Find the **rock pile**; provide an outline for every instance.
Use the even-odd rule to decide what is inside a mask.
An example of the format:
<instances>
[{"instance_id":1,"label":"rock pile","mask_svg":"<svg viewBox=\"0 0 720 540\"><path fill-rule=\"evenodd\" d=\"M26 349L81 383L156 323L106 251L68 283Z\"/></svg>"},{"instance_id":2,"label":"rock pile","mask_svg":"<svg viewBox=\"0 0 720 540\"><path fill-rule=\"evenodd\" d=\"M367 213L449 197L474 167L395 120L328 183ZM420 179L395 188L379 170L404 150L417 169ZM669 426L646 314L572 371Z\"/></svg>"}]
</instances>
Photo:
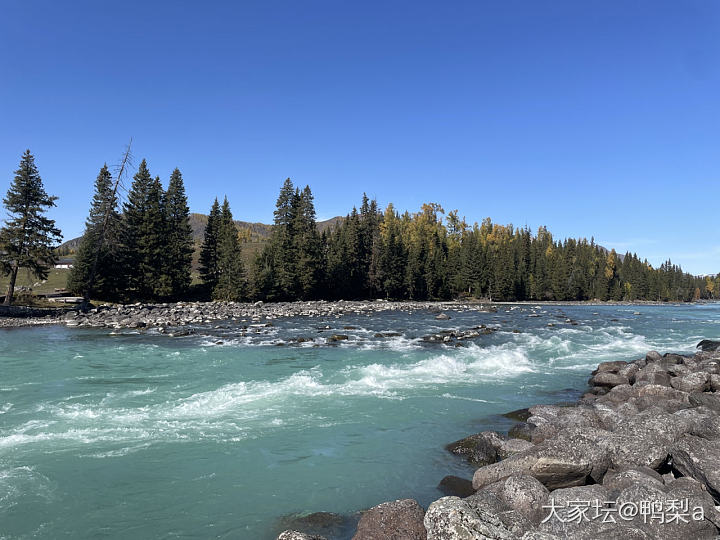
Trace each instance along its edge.
<instances>
[{"instance_id":1,"label":"rock pile","mask_svg":"<svg viewBox=\"0 0 720 540\"><path fill-rule=\"evenodd\" d=\"M483 432L448 445L448 449L479 466L472 479L473 494L464 497L446 496L432 503L424 514L414 501L396 501L373 508L364 514L354 540L390 538L440 540L481 539L637 539L718 538L720 527L720 352L705 340L701 351L692 356L651 352L638 361L601 363L589 379L590 390L573 406L538 405L529 409L512 433L521 433L525 439L514 439L492 432ZM460 479L449 477L440 485L465 487Z\"/></svg>"},{"instance_id":2,"label":"rock pile","mask_svg":"<svg viewBox=\"0 0 720 540\"><path fill-rule=\"evenodd\" d=\"M481 304L462 302L409 302L365 301L309 301L305 302L266 303L260 302L251 303L229 302L186 302L157 304L105 305L90 310L86 313L75 311L67 313L61 321L70 326L124 328L167 327L203 324L221 320L245 320L256 321L290 317L339 317L349 314L370 314L388 311L414 312L424 310L436 311L440 307L445 310L486 312L493 308Z\"/></svg>"}]
</instances>

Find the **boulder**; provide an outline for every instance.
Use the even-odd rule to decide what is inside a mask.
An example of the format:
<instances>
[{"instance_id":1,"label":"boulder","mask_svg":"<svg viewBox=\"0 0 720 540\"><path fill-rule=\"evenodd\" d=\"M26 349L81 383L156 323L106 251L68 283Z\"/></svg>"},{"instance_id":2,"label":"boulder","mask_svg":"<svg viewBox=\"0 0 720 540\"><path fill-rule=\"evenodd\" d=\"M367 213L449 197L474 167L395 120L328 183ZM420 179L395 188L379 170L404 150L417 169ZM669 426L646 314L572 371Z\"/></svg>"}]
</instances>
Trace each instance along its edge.
<instances>
[{"instance_id":1,"label":"boulder","mask_svg":"<svg viewBox=\"0 0 720 540\"><path fill-rule=\"evenodd\" d=\"M550 495L549 501L542 510L543 516L539 528L543 532L555 535L560 538L605 538L605 535L597 534L596 528L602 524L592 519L597 507L602 508L609 499L609 491L601 485L590 485L554 490ZM574 503L588 503L584 514L578 512Z\"/></svg>"},{"instance_id":2,"label":"boulder","mask_svg":"<svg viewBox=\"0 0 720 540\"><path fill-rule=\"evenodd\" d=\"M592 372L593 375L604 372L616 373L627 366L629 364L625 361L609 361L607 362L603 362L598 365L597 369Z\"/></svg>"},{"instance_id":3,"label":"boulder","mask_svg":"<svg viewBox=\"0 0 720 540\"><path fill-rule=\"evenodd\" d=\"M698 343L696 347L701 349L702 351L707 352L716 351L720 346L720 341L704 339Z\"/></svg>"},{"instance_id":4,"label":"boulder","mask_svg":"<svg viewBox=\"0 0 720 540\"><path fill-rule=\"evenodd\" d=\"M695 407L705 407L713 411L716 415L720 415L720 394L697 392L689 395L689 403Z\"/></svg>"},{"instance_id":5,"label":"boulder","mask_svg":"<svg viewBox=\"0 0 720 540\"><path fill-rule=\"evenodd\" d=\"M636 483L644 483L661 488L664 483L662 478L655 470L645 467L634 467L623 470L611 470L607 472L603 480L603 486L610 492L619 492L628 487Z\"/></svg>"},{"instance_id":6,"label":"boulder","mask_svg":"<svg viewBox=\"0 0 720 540\"><path fill-rule=\"evenodd\" d=\"M455 497L444 497L432 503L425 514L424 523L427 533L427 540L466 540L486 538L500 540L509 540L516 538L511 529L506 526L495 513L479 505L473 508L465 500Z\"/></svg>"},{"instance_id":7,"label":"boulder","mask_svg":"<svg viewBox=\"0 0 720 540\"><path fill-rule=\"evenodd\" d=\"M548 489L533 476L516 474L488 486L482 489L492 493L514 510L534 525L538 525L544 517L542 507L546 504L549 494Z\"/></svg>"},{"instance_id":8,"label":"boulder","mask_svg":"<svg viewBox=\"0 0 720 540\"><path fill-rule=\"evenodd\" d=\"M286 530L281 533L276 540L328 540L322 536L306 534L298 531Z\"/></svg>"},{"instance_id":9,"label":"boulder","mask_svg":"<svg viewBox=\"0 0 720 540\"><path fill-rule=\"evenodd\" d=\"M589 382L592 386L596 386L612 388L621 385L628 385L630 380L626 377L616 373L606 372L601 372L591 378Z\"/></svg>"},{"instance_id":10,"label":"boulder","mask_svg":"<svg viewBox=\"0 0 720 540\"><path fill-rule=\"evenodd\" d=\"M704 484L709 492L718 504L720 504L720 446L716 441L712 441L691 435L685 435L673 446L670 452L672 457L672 468L683 476L688 476Z\"/></svg>"},{"instance_id":11,"label":"boulder","mask_svg":"<svg viewBox=\"0 0 720 540\"><path fill-rule=\"evenodd\" d=\"M636 383L642 383L666 386L670 386L670 375L657 363L652 363L641 369L637 372L635 377Z\"/></svg>"},{"instance_id":12,"label":"boulder","mask_svg":"<svg viewBox=\"0 0 720 540\"><path fill-rule=\"evenodd\" d=\"M363 513L358 524L358 528L353 540L373 540L381 538L396 540L426 540L426 533L423 521L426 513L414 499L404 499L380 504Z\"/></svg>"},{"instance_id":13,"label":"boulder","mask_svg":"<svg viewBox=\"0 0 720 540\"><path fill-rule=\"evenodd\" d=\"M330 512L316 512L308 514L293 514L285 516L280 519L279 528L291 531L297 531L310 536L326 537L333 538L346 534L355 530L356 520L350 517Z\"/></svg>"},{"instance_id":14,"label":"boulder","mask_svg":"<svg viewBox=\"0 0 720 540\"><path fill-rule=\"evenodd\" d=\"M658 362L662 360L662 356L658 352L653 350L654 351L649 351L646 355L645 359L646 363Z\"/></svg>"},{"instance_id":15,"label":"boulder","mask_svg":"<svg viewBox=\"0 0 720 540\"><path fill-rule=\"evenodd\" d=\"M467 497L475 493L472 485L472 481L467 479L451 475L448 475L443 478L437 487L444 494L450 496Z\"/></svg>"},{"instance_id":16,"label":"boulder","mask_svg":"<svg viewBox=\"0 0 720 540\"><path fill-rule=\"evenodd\" d=\"M487 490L482 490L465 499L464 502L473 510L481 514L489 512L493 514L501 521L504 526L512 532L514 539L521 536L535 527L532 523L492 492Z\"/></svg>"},{"instance_id":17,"label":"boulder","mask_svg":"<svg viewBox=\"0 0 720 540\"><path fill-rule=\"evenodd\" d=\"M709 382L710 388L713 392L720 392L720 375L716 374L711 374L709 378Z\"/></svg>"},{"instance_id":18,"label":"boulder","mask_svg":"<svg viewBox=\"0 0 720 540\"><path fill-rule=\"evenodd\" d=\"M444 313L441 313L435 316L436 321L437 320L449 320L450 318L450 316Z\"/></svg>"},{"instance_id":19,"label":"boulder","mask_svg":"<svg viewBox=\"0 0 720 540\"><path fill-rule=\"evenodd\" d=\"M681 391L690 393L695 392L702 392L708 389L708 374L704 372L698 372L679 377L673 377L670 381L671 386Z\"/></svg>"},{"instance_id":20,"label":"boulder","mask_svg":"<svg viewBox=\"0 0 720 540\"><path fill-rule=\"evenodd\" d=\"M591 476L596 482L601 480L608 465L608 451L597 442L609 436L608 432L591 428L576 427L565 430L551 440L521 453L513 455L502 461L478 469L473 476L473 488L478 489L501 480L513 474L525 474L533 476L551 490L559 488L584 485Z\"/></svg>"},{"instance_id":21,"label":"boulder","mask_svg":"<svg viewBox=\"0 0 720 540\"><path fill-rule=\"evenodd\" d=\"M669 514L670 504L684 503L686 491L682 489L682 484L674 491L668 488L642 482L637 482L621 490L617 497L618 509L623 507L642 508L644 504L651 510L655 505L662 510L653 517L652 513L637 512L632 518L628 515L624 521L623 525L636 528L644 532L650 538L665 540L677 540L677 538L716 538L718 531L717 527L708 519L695 519L693 516L699 506L703 515L708 501L703 502L701 497L697 497L692 493L688 498L688 513L686 519L665 519Z\"/></svg>"},{"instance_id":22,"label":"boulder","mask_svg":"<svg viewBox=\"0 0 720 540\"><path fill-rule=\"evenodd\" d=\"M683 363L688 359L681 355L676 354L672 353L665 353L662 358L662 363L666 365Z\"/></svg>"},{"instance_id":23,"label":"boulder","mask_svg":"<svg viewBox=\"0 0 720 540\"><path fill-rule=\"evenodd\" d=\"M519 422L524 422L532 415L527 407L523 409L519 409L502 414L503 417Z\"/></svg>"},{"instance_id":24,"label":"boulder","mask_svg":"<svg viewBox=\"0 0 720 540\"><path fill-rule=\"evenodd\" d=\"M508 431L508 437L512 439L516 439L530 441L532 436L533 427L525 422L521 422L512 426Z\"/></svg>"},{"instance_id":25,"label":"boulder","mask_svg":"<svg viewBox=\"0 0 720 540\"><path fill-rule=\"evenodd\" d=\"M497 462L499 458L494 439L499 439L497 434L493 432L482 432L451 443L446 446L446 449L454 454L461 456L467 459L470 463L479 467Z\"/></svg>"}]
</instances>

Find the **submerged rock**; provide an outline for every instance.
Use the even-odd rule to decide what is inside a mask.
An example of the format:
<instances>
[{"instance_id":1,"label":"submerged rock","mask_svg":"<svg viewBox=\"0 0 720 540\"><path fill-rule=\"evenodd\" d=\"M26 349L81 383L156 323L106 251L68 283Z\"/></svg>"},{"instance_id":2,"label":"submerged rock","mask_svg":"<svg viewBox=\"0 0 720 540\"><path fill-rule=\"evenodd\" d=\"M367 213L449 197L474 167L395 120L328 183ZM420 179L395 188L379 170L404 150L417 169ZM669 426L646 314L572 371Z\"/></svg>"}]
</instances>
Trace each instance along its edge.
<instances>
[{"instance_id":1,"label":"submerged rock","mask_svg":"<svg viewBox=\"0 0 720 540\"><path fill-rule=\"evenodd\" d=\"M296 531L288 530L283 532L278 536L277 540L328 540L323 536L306 534Z\"/></svg>"},{"instance_id":2,"label":"submerged rock","mask_svg":"<svg viewBox=\"0 0 720 540\"><path fill-rule=\"evenodd\" d=\"M442 492L446 495L451 496L466 497L472 495L475 491L472 485L472 481L467 479L451 475L448 475L443 478L437 487Z\"/></svg>"}]
</instances>

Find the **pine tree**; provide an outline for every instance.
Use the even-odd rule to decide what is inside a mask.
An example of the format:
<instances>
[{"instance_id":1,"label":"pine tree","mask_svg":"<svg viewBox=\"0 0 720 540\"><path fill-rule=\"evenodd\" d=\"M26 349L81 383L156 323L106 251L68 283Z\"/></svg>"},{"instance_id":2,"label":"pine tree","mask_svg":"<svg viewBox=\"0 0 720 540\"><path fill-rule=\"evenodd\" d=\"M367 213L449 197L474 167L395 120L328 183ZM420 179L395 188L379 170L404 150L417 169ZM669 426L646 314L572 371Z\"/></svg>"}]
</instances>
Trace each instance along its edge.
<instances>
[{"instance_id":1,"label":"pine tree","mask_svg":"<svg viewBox=\"0 0 720 540\"><path fill-rule=\"evenodd\" d=\"M313 196L310 189L307 185L297 199L292 230L293 234L294 253L296 254L295 269L296 282L292 288L297 291L299 299L313 299L319 292L319 287L322 280L322 256L321 239L317 229L315 209L313 202Z\"/></svg>"},{"instance_id":2,"label":"pine tree","mask_svg":"<svg viewBox=\"0 0 720 540\"><path fill-rule=\"evenodd\" d=\"M297 245L295 229L298 224L297 214L301 201L301 194L293 185L291 179L287 178L282 187L276 203L276 209L274 213L274 225L271 237L268 243L255 260L255 287L258 295L269 300L290 300L295 299L299 296L297 273Z\"/></svg>"},{"instance_id":3,"label":"pine tree","mask_svg":"<svg viewBox=\"0 0 720 540\"><path fill-rule=\"evenodd\" d=\"M148 276L143 264L143 248L148 208L148 199L153 179L147 167L146 159L143 159L135 175L126 201L123 206L123 215L121 257L124 276L125 294L127 298L134 297L145 298L150 290L150 285L147 281Z\"/></svg>"},{"instance_id":4,"label":"pine tree","mask_svg":"<svg viewBox=\"0 0 720 540\"><path fill-rule=\"evenodd\" d=\"M55 206L56 197L47 195L35 164L33 155L27 150L22 157L19 168L3 202L9 216L0 232L0 266L5 275L10 274L10 279L4 302L7 306L12 304L17 276L19 268L26 268L39 279L46 279L50 268L57 261L54 249L61 239L61 234L54 221L44 216L47 209Z\"/></svg>"},{"instance_id":5,"label":"pine tree","mask_svg":"<svg viewBox=\"0 0 720 540\"><path fill-rule=\"evenodd\" d=\"M238 301L245 296L246 285L242 260L241 247L238 240L238 233L227 198L225 198L220 215L219 237L217 255L218 273L219 273L217 285L213 289L212 296L213 300Z\"/></svg>"},{"instance_id":6,"label":"pine tree","mask_svg":"<svg viewBox=\"0 0 720 540\"><path fill-rule=\"evenodd\" d=\"M147 293L144 298L153 299L168 298L172 293L171 275L169 275L166 256L169 245L169 232L166 219L166 197L159 176L150 185L148 193L146 218L144 224L140 245L141 251L141 264L140 271L145 274L144 281L148 286Z\"/></svg>"},{"instance_id":7,"label":"pine tree","mask_svg":"<svg viewBox=\"0 0 720 540\"><path fill-rule=\"evenodd\" d=\"M106 164L101 169L96 179L95 190L85 228L68 280L67 286L70 291L87 297L96 296L103 299L118 299L121 277L120 272L119 254L115 248L119 240L120 228L120 216L117 210L117 200L111 175Z\"/></svg>"},{"instance_id":8,"label":"pine tree","mask_svg":"<svg viewBox=\"0 0 720 540\"><path fill-rule=\"evenodd\" d=\"M171 175L165 202L167 237L166 262L166 273L169 279L171 294L173 298L180 298L187 293L191 283L191 267L194 248L189 209L183 181L180 170L176 168Z\"/></svg>"},{"instance_id":9,"label":"pine tree","mask_svg":"<svg viewBox=\"0 0 720 540\"><path fill-rule=\"evenodd\" d=\"M204 238L200 253L200 272L201 278L208 291L212 293L218 283L219 276L218 259L218 251L221 227L222 222L219 203L216 197L211 209L208 218L204 233Z\"/></svg>"}]
</instances>

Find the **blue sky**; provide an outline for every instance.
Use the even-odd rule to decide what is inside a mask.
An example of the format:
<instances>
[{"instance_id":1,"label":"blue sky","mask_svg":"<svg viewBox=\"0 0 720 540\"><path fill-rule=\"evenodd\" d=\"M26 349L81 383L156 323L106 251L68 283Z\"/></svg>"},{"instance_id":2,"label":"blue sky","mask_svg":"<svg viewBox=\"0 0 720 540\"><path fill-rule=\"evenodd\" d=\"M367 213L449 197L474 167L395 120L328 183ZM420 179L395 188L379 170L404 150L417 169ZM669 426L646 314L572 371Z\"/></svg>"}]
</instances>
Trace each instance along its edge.
<instances>
[{"instance_id":1,"label":"blue sky","mask_svg":"<svg viewBox=\"0 0 720 540\"><path fill-rule=\"evenodd\" d=\"M48 191L61 197L53 214L67 239L80 234L97 172L104 162L115 163L130 136L136 161L147 158L151 171L166 182L174 166L183 171L192 211L206 212L215 196L227 195L237 219L270 222L278 190L286 176L313 189L319 219L347 213L365 191L383 206L392 201L398 209L416 210L423 202L435 201L475 222L487 217L518 226L546 226L557 236L593 237L609 248L634 251L656 265L668 257L693 273L720 272L717 200L720 166L720 3L715 1L499 1L441 2L405 1L181 2L51 2L4 0L0 22L0 192L5 193L24 149L32 149Z\"/></svg>"}]
</instances>

